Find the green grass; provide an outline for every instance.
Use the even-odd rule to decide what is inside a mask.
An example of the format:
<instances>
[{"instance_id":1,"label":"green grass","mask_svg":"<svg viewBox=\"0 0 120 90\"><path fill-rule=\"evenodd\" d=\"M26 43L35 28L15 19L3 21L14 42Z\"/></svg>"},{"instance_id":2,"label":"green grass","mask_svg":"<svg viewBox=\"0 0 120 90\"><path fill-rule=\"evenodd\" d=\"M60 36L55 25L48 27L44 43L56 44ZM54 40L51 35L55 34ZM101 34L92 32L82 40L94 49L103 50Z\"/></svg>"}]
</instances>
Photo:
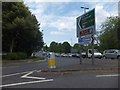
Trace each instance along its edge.
<instances>
[{"instance_id":1,"label":"green grass","mask_svg":"<svg viewBox=\"0 0 120 90\"><path fill-rule=\"evenodd\" d=\"M0 63L5 64L17 63L26 62L26 60L2 60Z\"/></svg>"},{"instance_id":2,"label":"green grass","mask_svg":"<svg viewBox=\"0 0 120 90\"><path fill-rule=\"evenodd\" d=\"M26 59L20 60L0 60L0 64L6 64L19 63L23 63L31 61L32 62L37 61L41 61L45 59L44 57L31 57Z\"/></svg>"},{"instance_id":3,"label":"green grass","mask_svg":"<svg viewBox=\"0 0 120 90\"><path fill-rule=\"evenodd\" d=\"M33 57L32 59L35 61L40 61L46 59L43 57Z\"/></svg>"}]
</instances>

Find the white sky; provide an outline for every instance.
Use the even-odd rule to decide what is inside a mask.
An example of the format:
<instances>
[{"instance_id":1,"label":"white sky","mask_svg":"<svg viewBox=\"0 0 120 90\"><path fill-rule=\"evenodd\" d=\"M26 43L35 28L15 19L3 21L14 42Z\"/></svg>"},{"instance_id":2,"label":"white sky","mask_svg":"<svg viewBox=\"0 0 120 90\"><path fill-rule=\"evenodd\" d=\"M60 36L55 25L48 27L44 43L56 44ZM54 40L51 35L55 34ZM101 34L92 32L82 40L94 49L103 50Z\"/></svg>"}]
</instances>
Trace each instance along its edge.
<instances>
[{"instance_id":1,"label":"white sky","mask_svg":"<svg viewBox=\"0 0 120 90\"><path fill-rule=\"evenodd\" d=\"M43 39L45 43L49 46L52 41L55 41L61 43L65 41L67 41L71 44L73 45L78 42L76 35L76 18L81 15L83 14L83 9L82 11L81 6L84 6L89 8L89 10L95 8L96 22L96 30L99 31L100 31L100 27L101 23L105 21L107 17L112 16L117 16L118 14L118 0L83 0L74 0L74 2L70 0L49 0L49 3L48 0L24 0L24 3L28 6L30 10L37 18L37 19L41 25L40 24L41 30L40 28L41 32L43 30Z\"/></svg>"}]
</instances>

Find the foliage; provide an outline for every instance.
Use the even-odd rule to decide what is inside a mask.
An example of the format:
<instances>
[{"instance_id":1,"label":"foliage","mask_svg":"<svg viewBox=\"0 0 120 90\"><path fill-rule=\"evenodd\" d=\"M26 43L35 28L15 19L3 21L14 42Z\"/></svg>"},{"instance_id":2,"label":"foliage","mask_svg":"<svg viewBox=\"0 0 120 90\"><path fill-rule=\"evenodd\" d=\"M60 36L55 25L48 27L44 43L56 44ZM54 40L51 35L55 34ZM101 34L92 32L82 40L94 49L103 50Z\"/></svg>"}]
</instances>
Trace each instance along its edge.
<instances>
[{"instance_id":1,"label":"foliage","mask_svg":"<svg viewBox=\"0 0 120 90\"><path fill-rule=\"evenodd\" d=\"M46 58L42 57L32 57L32 59L36 61L43 60Z\"/></svg>"},{"instance_id":2,"label":"foliage","mask_svg":"<svg viewBox=\"0 0 120 90\"><path fill-rule=\"evenodd\" d=\"M120 25L120 18L116 17L111 17L107 18L107 20L102 24L102 28L101 28L103 32L101 34L99 37L100 41L100 49L102 50L115 48L116 49L120 49L120 42L117 37L117 30Z\"/></svg>"},{"instance_id":3,"label":"foliage","mask_svg":"<svg viewBox=\"0 0 120 90\"><path fill-rule=\"evenodd\" d=\"M54 41L52 43L51 41L50 47L49 47L51 52L60 53L70 53L71 47L69 43L68 42L58 43Z\"/></svg>"},{"instance_id":4,"label":"foliage","mask_svg":"<svg viewBox=\"0 0 120 90\"><path fill-rule=\"evenodd\" d=\"M51 41L50 47L50 51L53 52L57 52L58 47L57 49L57 44L54 40L52 43Z\"/></svg>"},{"instance_id":5,"label":"foliage","mask_svg":"<svg viewBox=\"0 0 120 90\"><path fill-rule=\"evenodd\" d=\"M79 44L77 43L75 43L73 47L75 49L79 49Z\"/></svg>"},{"instance_id":6,"label":"foliage","mask_svg":"<svg viewBox=\"0 0 120 90\"><path fill-rule=\"evenodd\" d=\"M26 59L27 58L27 54L26 53L18 52L16 53L8 53L5 55L4 55L3 59L8 60L17 60Z\"/></svg>"},{"instance_id":7,"label":"foliage","mask_svg":"<svg viewBox=\"0 0 120 90\"><path fill-rule=\"evenodd\" d=\"M3 46L2 51L7 52L24 52L28 54L26 55L30 55L33 51L33 50L37 49L41 49L43 45L43 41L42 34L39 30L39 25L40 25L37 20L35 16L29 11L28 7L27 7L22 3L24 2L3 2L2 5L2 42Z\"/></svg>"},{"instance_id":8,"label":"foliage","mask_svg":"<svg viewBox=\"0 0 120 90\"><path fill-rule=\"evenodd\" d=\"M69 43L67 42L63 42L62 47L63 45L63 52L66 53L70 53L71 51L71 47Z\"/></svg>"}]
</instances>

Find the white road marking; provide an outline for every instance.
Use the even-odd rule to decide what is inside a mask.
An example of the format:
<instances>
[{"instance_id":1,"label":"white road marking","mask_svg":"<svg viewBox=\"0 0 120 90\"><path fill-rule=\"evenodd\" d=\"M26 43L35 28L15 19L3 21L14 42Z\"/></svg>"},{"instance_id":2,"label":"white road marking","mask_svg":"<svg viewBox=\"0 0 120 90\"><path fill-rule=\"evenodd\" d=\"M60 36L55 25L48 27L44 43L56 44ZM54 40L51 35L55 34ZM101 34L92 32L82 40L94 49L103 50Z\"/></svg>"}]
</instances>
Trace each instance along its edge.
<instances>
[{"instance_id":1,"label":"white road marking","mask_svg":"<svg viewBox=\"0 0 120 90\"><path fill-rule=\"evenodd\" d=\"M41 73L41 70L37 70L39 71L35 71L39 73L40 71Z\"/></svg>"},{"instance_id":2,"label":"white road marking","mask_svg":"<svg viewBox=\"0 0 120 90\"><path fill-rule=\"evenodd\" d=\"M6 75L0 76L1 77L7 77L17 75L26 73L28 72L23 72L21 73L17 73Z\"/></svg>"},{"instance_id":3,"label":"white road marking","mask_svg":"<svg viewBox=\"0 0 120 90\"><path fill-rule=\"evenodd\" d=\"M96 75L96 77L115 77L118 76L116 77L120 76L119 74L111 74L107 75Z\"/></svg>"},{"instance_id":4,"label":"white road marking","mask_svg":"<svg viewBox=\"0 0 120 90\"><path fill-rule=\"evenodd\" d=\"M16 75L27 73L31 71L21 72L21 73L14 73L14 74L3 75L3 76L0 76L0 77L9 77L9 76L15 76ZM36 71L36 70L33 70L33 71ZM32 71L31 72L32 72Z\"/></svg>"},{"instance_id":5,"label":"white road marking","mask_svg":"<svg viewBox=\"0 0 120 90\"><path fill-rule=\"evenodd\" d=\"M32 81L26 82L16 83L3 85L0 85L0 87L4 87L13 86L19 85L30 84L35 83L44 82L53 81L53 79L48 79L40 77L35 77L27 76L33 73L35 71L36 71L37 73L37 70L34 70L34 71L31 71L29 73L27 72L17 73L8 75L4 75L4 77L16 75L26 73L28 73L20 77L23 78L36 79L45 79L47 80L42 80ZM39 72L40 72L40 71L39 70ZM2 77L3 77L3 76L2 75Z\"/></svg>"},{"instance_id":6,"label":"white road marking","mask_svg":"<svg viewBox=\"0 0 120 90\"><path fill-rule=\"evenodd\" d=\"M35 79L45 79L47 78L37 77L32 77L28 76L26 77L22 77L20 78L24 78Z\"/></svg>"},{"instance_id":7,"label":"white road marking","mask_svg":"<svg viewBox=\"0 0 120 90\"><path fill-rule=\"evenodd\" d=\"M35 77L27 76L33 73L35 71L32 71L22 76L21 77L21 78L25 78L34 79L44 79L46 78L39 77Z\"/></svg>"},{"instance_id":8,"label":"white road marking","mask_svg":"<svg viewBox=\"0 0 120 90\"><path fill-rule=\"evenodd\" d=\"M24 78L33 73L35 71L32 71L28 73L20 77Z\"/></svg>"},{"instance_id":9,"label":"white road marking","mask_svg":"<svg viewBox=\"0 0 120 90\"><path fill-rule=\"evenodd\" d=\"M28 82L16 83L3 85L0 85L0 87L5 87L12 86L21 85L30 84L43 82L53 81L53 79L46 79L48 80L44 80L32 81Z\"/></svg>"}]
</instances>

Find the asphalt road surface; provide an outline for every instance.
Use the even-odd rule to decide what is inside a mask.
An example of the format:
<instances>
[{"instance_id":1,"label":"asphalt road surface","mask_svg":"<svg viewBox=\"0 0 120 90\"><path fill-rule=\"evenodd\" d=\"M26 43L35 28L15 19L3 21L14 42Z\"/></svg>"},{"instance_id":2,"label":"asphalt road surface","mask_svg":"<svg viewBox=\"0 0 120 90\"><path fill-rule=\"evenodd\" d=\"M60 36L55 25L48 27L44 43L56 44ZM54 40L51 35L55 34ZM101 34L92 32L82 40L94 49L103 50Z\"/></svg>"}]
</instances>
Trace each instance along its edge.
<instances>
[{"instance_id":1,"label":"asphalt road surface","mask_svg":"<svg viewBox=\"0 0 120 90\"><path fill-rule=\"evenodd\" d=\"M53 69L57 71L50 71L50 70L47 65L47 61L41 62L35 62L18 64L6 65L2 67L3 75L1 76L0 77L2 77L2 85L0 85L0 87L13 88L118 88L118 81L119 75L117 71L106 71L108 70L102 71L66 71L62 72L62 69L66 68L67 69L77 68L94 67L92 68L100 67L101 65L102 69L104 67L118 67L118 60L109 60L95 59L95 65L91 65L91 60L89 59L84 59L81 66L79 63L79 58L72 58L66 57L62 57L60 58L56 58L56 69ZM49 71L44 71L44 70L48 70Z\"/></svg>"}]
</instances>

